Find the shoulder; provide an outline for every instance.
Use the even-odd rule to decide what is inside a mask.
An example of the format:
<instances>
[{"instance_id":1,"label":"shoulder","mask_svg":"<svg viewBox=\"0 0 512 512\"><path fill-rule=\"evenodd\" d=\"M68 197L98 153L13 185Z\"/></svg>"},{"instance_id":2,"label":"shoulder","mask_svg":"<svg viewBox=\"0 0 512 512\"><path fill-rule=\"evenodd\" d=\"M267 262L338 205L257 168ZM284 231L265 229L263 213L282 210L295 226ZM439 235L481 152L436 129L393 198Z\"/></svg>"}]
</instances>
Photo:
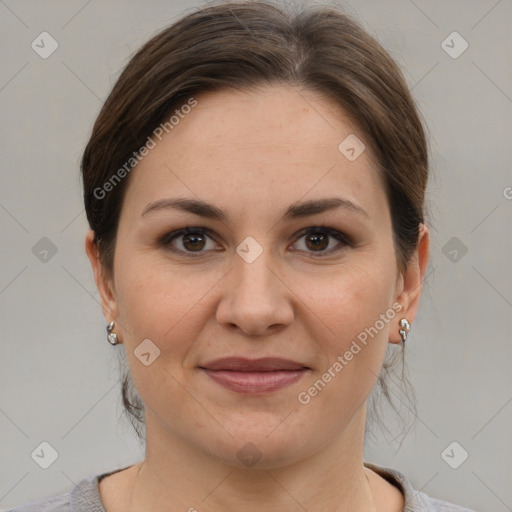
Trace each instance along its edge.
<instances>
[{"instance_id":1,"label":"shoulder","mask_svg":"<svg viewBox=\"0 0 512 512\"><path fill-rule=\"evenodd\" d=\"M8 510L6 512L71 512L70 503L70 492L69 492L27 503Z\"/></svg>"},{"instance_id":2,"label":"shoulder","mask_svg":"<svg viewBox=\"0 0 512 512\"><path fill-rule=\"evenodd\" d=\"M423 508L417 508L410 509L414 511L418 510L432 512L475 512L474 510L449 502L431 497L422 492L416 491L417 501L421 501Z\"/></svg>"},{"instance_id":3,"label":"shoulder","mask_svg":"<svg viewBox=\"0 0 512 512\"><path fill-rule=\"evenodd\" d=\"M114 472L97 475L91 475L83 479L69 491L27 503L8 510L5 512L105 512L99 491L99 481L104 477Z\"/></svg>"},{"instance_id":4,"label":"shoulder","mask_svg":"<svg viewBox=\"0 0 512 512\"><path fill-rule=\"evenodd\" d=\"M406 476L398 470L392 468L380 466L372 463L365 462L364 465L378 474L400 489L404 497L405 505L404 512L477 512L473 510L456 504L431 497L420 491L415 490Z\"/></svg>"}]
</instances>

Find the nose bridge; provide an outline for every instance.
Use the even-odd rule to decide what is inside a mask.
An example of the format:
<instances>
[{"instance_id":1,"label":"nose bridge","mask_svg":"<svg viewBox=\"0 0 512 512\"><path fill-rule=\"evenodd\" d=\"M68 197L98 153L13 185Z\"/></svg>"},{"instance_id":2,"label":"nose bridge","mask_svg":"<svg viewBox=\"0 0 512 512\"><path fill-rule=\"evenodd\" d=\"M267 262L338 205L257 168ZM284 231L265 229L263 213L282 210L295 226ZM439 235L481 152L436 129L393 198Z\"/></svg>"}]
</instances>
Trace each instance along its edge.
<instances>
[{"instance_id":1,"label":"nose bridge","mask_svg":"<svg viewBox=\"0 0 512 512\"><path fill-rule=\"evenodd\" d=\"M248 334L261 334L269 327L288 323L293 315L290 305L286 299L286 288L276 275L279 266L273 258L270 250L262 244L258 244L259 250L254 241L248 240L246 247L242 242L237 249L237 253L234 257L232 271L229 276L223 298L217 312L217 320L221 323L236 325Z\"/></svg>"},{"instance_id":2,"label":"nose bridge","mask_svg":"<svg viewBox=\"0 0 512 512\"><path fill-rule=\"evenodd\" d=\"M253 239L241 243L237 249L237 254L234 260L234 277L235 283L234 290L237 295L239 300L256 303L260 302L261 306L270 305L275 299L279 288L275 282L277 278L275 274L276 261L272 261L272 252L266 243L264 247Z\"/></svg>"}]
</instances>

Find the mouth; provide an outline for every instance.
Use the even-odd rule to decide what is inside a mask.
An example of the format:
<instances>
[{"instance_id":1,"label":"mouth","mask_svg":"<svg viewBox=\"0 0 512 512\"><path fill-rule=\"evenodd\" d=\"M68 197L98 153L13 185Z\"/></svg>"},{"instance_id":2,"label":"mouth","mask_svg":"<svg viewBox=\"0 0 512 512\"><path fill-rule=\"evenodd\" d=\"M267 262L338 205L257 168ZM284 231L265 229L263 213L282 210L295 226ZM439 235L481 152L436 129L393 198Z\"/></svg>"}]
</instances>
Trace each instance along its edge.
<instances>
[{"instance_id":1,"label":"mouth","mask_svg":"<svg viewBox=\"0 0 512 512\"><path fill-rule=\"evenodd\" d=\"M265 394L277 391L298 381L311 369L303 364L290 360L275 358L248 359L244 358L225 358L216 360L199 367L208 377L218 384L229 390L244 394Z\"/></svg>"}]
</instances>

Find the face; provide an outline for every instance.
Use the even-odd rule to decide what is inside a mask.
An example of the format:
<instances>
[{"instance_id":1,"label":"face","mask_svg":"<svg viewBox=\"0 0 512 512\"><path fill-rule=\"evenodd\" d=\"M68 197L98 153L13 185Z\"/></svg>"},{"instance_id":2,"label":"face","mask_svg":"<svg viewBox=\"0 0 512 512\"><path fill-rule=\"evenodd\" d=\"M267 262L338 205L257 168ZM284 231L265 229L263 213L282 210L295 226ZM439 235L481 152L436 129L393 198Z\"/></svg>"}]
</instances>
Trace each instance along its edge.
<instances>
[{"instance_id":1,"label":"face","mask_svg":"<svg viewBox=\"0 0 512 512\"><path fill-rule=\"evenodd\" d=\"M134 384L146 407L147 429L159 429L159 435L174 439L233 464L241 465L240 455L255 449L262 467L273 467L299 460L341 441L361 413L380 370L389 340L399 342L399 318L414 318L418 271L413 278L398 273L389 209L382 180L375 168L375 158L363 134L338 105L310 91L280 85L243 92L222 91L196 96L197 104L132 171L120 217L111 290L102 294L107 321L116 320L116 332L124 345ZM352 133L365 143L366 150L352 162L338 147ZM255 361L264 358L278 358L287 362ZM211 206L200 208L191 201L201 201ZM223 358L237 358L227 362L213 363Z\"/></svg>"}]
</instances>

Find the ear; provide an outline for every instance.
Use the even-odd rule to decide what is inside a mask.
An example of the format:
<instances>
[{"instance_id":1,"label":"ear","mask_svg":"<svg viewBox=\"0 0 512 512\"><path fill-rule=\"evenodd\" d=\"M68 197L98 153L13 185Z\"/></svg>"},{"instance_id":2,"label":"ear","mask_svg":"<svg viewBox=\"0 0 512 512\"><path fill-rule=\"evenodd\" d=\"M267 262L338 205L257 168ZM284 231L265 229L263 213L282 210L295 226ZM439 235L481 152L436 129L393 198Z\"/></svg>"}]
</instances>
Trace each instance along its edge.
<instances>
[{"instance_id":1,"label":"ear","mask_svg":"<svg viewBox=\"0 0 512 512\"><path fill-rule=\"evenodd\" d=\"M418 239L418 246L405 271L400 277L402 282L401 290L396 298L396 302L402 305L402 308L396 316L391 329L389 342L394 343L400 343L401 339L399 332L400 328L399 323L402 318L406 318L411 326L416 316L419 305L421 293L429 256L430 241L429 230L424 224L420 224Z\"/></svg>"},{"instance_id":2,"label":"ear","mask_svg":"<svg viewBox=\"0 0 512 512\"><path fill-rule=\"evenodd\" d=\"M100 260L98 246L94 239L95 234L93 230L88 230L85 239L85 249L93 270L95 280L101 299L103 314L107 323L117 320L118 314L118 308L117 301L115 297L115 290L112 278L108 277L106 270Z\"/></svg>"}]
</instances>

